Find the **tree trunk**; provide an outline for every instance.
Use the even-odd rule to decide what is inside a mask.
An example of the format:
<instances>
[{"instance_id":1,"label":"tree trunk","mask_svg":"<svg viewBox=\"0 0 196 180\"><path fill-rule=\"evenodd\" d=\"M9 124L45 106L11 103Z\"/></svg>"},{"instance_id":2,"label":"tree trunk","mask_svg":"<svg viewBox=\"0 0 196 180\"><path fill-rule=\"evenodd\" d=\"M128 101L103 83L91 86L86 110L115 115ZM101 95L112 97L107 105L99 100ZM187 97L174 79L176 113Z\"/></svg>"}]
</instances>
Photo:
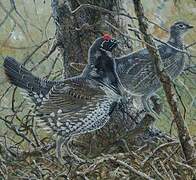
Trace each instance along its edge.
<instances>
[{"instance_id":1,"label":"tree trunk","mask_svg":"<svg viewBox=\"0 0 196 180\"><path fill-rule=\"evenodd\" d=\"M80 6L79 1L71 0L51 0L51 4L53 17L56 25L56 38L58 46L62 52L64 69L64 78L68 78L71 74L70 69L70 62L83 63L87 63L88 50L91 44L97 37L102 35L104 31L112 34L111 28L107 26L104 26L103 19L107 19L113 22L116 22L115 19L110 16L107 17L107 14L100 13L100 12L90 7L88 8L80 8L74 12L74 10ZM100 6L109 10L113 9L115 4L117 4L118 0L110 0L105 2L99 1L92 1L91 5L96 5ZM80 1L83 4L90 2L86 0Z\"/></svg>"}]
</instances>

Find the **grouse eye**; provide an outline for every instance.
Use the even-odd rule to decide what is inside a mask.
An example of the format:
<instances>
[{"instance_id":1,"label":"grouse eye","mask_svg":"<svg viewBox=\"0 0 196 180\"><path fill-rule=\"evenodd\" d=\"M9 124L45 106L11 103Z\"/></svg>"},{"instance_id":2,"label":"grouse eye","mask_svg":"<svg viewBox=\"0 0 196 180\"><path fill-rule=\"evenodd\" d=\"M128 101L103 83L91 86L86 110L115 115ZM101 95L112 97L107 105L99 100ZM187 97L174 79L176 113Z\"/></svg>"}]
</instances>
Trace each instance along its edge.
<instances>
[{"instance_id":1,"label":"grouse eye","mask_svg":"<svg viewBox=\"0 0 196 180\"><path fill-rule=\"evenodd\" d=\"M178 27L183 28L186 26L183 24L179 24Z\"/></svg>"}]
</instances>

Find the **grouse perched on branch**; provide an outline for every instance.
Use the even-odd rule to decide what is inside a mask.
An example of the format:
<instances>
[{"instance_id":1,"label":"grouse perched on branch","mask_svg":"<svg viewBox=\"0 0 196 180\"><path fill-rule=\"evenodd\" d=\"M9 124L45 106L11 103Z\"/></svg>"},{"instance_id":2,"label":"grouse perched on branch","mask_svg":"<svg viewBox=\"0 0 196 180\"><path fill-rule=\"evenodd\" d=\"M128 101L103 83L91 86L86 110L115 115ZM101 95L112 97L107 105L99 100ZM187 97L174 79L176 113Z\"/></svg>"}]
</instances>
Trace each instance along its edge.
<instances>
[{"instance_id":1,"label":"grouse perched on branch","mask_svg":"<svg viewBox=\"0 0 196 180\"><path fill-rule=\"evenodd\" d=\"M111 58L110 53L117 45L116 41L107 35L96 40L89 51L89 56L93 50L96 55L95 58L90 58L89 61L90 68L86 68L80 76L69 78L63 81L50 81L42 80L34 76L27 70L13 59L9 57L6 58L4 63L5 71L11 83L27 90L37 104L37 116L45 129L57 135L56 148L57 157L63 164L63 159L61 153L61 148L64 143L66 143L67 151L68 155L74 156L77 160L77 156L74 155L69 148L69 140L75 135L90 132L103 127L109 119L109 117L116 104L121 101L123 92L124 90L116 72L114 60ZM39 98L42 102L38 101ZM92 60L94 64L91 64Z\"/></svg>"},{"instance_id":2,"label":"grouse perched on branch","mask_svg":"<svg viewBox=\"0 0 196 180\"><path fill-rule=\"evenodd\" d=\"M150 54L146 48L143 49L124 56L115 59L117 67L117 72L122 83L125 88L133 94L142 97L143 105L148 111L150 108L148 105L148 98L162 86L156 74L155 67L151 58ZM183 70L185 62L185 53L181 51L184 51L183 39L185 32L194 27L183 21L178 21L173 24L170 28L170 37L166 44L162 44L158 46L158 48L162 61L164 68L168 74L174 80Z\"/></svg>"}]
</instances>

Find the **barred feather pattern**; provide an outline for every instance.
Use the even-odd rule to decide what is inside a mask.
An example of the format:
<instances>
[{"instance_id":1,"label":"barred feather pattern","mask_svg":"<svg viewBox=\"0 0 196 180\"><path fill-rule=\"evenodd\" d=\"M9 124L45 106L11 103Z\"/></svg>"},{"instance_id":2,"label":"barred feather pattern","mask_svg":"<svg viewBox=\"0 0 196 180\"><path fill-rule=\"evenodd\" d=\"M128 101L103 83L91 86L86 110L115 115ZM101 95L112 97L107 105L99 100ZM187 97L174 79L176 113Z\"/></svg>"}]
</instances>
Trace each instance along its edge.
<instances>
[{"instance_id":1,"label":"barred feather pattern","mask_svg":"<svg viewBox=\"0 0 196 180\"><path fill-rule=\"evenodd\" d=\"M5 74L7 78L10 83L15 85L15 86L19 87L23 90L22 93L24 96L25 97L29 100L29 98L38 106L40 105L44 98L47 98L47 95L51 88L55 85L61 83L61 81L52 81L40 78L35 76L29 71L21 64L17 62L14 58L10 57L6 57L4 61L4 68Z\"/></svg>"},{"instance_id":2,"label":"barred feather pattern","mask_svg":"<svg viewBox=\"0 0 196 180\"><path fill-rule=\"evenodd\" d=\"M155 67L151 56L147 48L145 48L138 51L129 54L122 57L116 58L117 69L117 73L118 73L122 83L131 94L142 96L144 100L157 91L161 86L159 79L156 74ZM174 79L183 71L185 63L185 49L183 41L185 35L189 30L193 28L193 26L184 21L175 21L170 27L170 37L166 43L162 43L157 46L164 68L170 77Z\"/></svg>"},{"instance_id":3,"label":"barred feather pattern","mask_svg":"<svg viewBox=\"0 0 196 180\"><path fill-rule=\"evenodd\" d=\"M101 128L108 122L111 109L115 106L116 102L120 100L121 96L116 94L111 90L107 87L103 86L98 90L94 88L93 96L88 96L82 95L81 90L74 90L69 86L53 87L49 94L49 98L43 101L42 104L37 111L37 115L40 119L37 119L38 125L42 127L47 131L60 136L68 137L89 132L94 131ZM69 95L69 99L65 98ZM81 94L76 93L80 91ZM50 105L51 102L54 105Z\"/></svg>"},{"instance_id":4,"label":"barred feather pattern","mask_svg":"<svg viewBox=\"0 0 196 180\"><path fill-rule=\"evenodd\" d=\"M37 120L38 121L38 125L49 132L52 132L59 135L65 136L69 136L79 134L81 134L99 129L103 127L109 119L109 114L111 106L113 103L110 101L106 100L101 103L97 103L97 105L93 108L92 106L92 109L88 107L87 107L80 111L76 113L72 113L68 115L67 115L63 113L60 108L57 113L52 112L50 115L46 115ZM80 115L84 113L85 112L87 108L92 110L87 113L85 118L79 118ZM79 119L71 118L77 114L78 118Z\"/></svg>"},{"instance_id":5,"label":"barred feather pattern","mask_svg":"<svg viewBox=\"0 0 196 180\"><path fill-rule=\"evenodd\" d=\"M138 95L150 94L154 93L157 89L161 87L161 83L156 75L155 68L151 59L145 58L145 54L142 58L138 57L137 59L137 56L132 59L129 60L129 65L124 66L123 62L119 64L117 69L121 80L123 85L133 94ZM162 61L165 69L172 79L174 79L183 71L185 63L184 56L184 54L180 52L174 51L170 52L166 57L162 57Z\"/></svg>"}]
</instances>

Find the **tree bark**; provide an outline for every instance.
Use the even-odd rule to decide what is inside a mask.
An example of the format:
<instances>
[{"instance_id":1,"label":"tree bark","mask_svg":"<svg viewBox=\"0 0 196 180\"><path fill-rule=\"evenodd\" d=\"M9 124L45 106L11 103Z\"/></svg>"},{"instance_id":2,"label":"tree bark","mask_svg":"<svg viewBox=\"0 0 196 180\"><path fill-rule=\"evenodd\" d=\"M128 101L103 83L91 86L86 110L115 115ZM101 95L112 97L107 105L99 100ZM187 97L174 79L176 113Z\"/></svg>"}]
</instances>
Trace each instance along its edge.
<instances>
[{"instance_id":1,"label":"tree bark","mask_svg":"<svg viewBox=\"0 0 196 180\"><path fill-rule=\"evenodd\" d=\"M86 0L79 1L73 0L51 0L52 13L56 26L56 39L58 46L62 52L64 71L64 79L72 75L70 71L70 62L79 63L87 63L88 50L91 44L97 37L102 35L103 32L108 32L112 34L111 29L108 27L104 26L102 21L103 17L112 21L116 21L114 19L106 15L90 7L94 5L100 6L107 9L111 11L118 0L110 0L106 2L98 1L94 1L90 4L88 4L89 8L81 8L77 9L80 5L80 1L82 4L90 2Z\"/></svg>"},{"instance_id":2,"label":"tree bark","mask_svg":"<svg viewBox=\"0 0 196 180\"><path fill-rule=\"evenodd\" d=\"M152 36L148 32L148 26L147 21L144 15L143 7L141 1L142 0L133 0L135 9L136 16L138 17L139 28L141 32L146 43L147 43L146 46L151 55L152 59L154 62L156 71L159 78L163 86L164 91L167 98L167 101L174 118L175 123L176 123L178 135L183 151L186 160L189 165L196 166L196 153L193 141L186 124L180 111L178 107L177 99L175 93L173 85L171 79L163 69L162 67L161 60L159 53L157 50L156 45L153 40Z\"/></svg>"}]
</instances>

